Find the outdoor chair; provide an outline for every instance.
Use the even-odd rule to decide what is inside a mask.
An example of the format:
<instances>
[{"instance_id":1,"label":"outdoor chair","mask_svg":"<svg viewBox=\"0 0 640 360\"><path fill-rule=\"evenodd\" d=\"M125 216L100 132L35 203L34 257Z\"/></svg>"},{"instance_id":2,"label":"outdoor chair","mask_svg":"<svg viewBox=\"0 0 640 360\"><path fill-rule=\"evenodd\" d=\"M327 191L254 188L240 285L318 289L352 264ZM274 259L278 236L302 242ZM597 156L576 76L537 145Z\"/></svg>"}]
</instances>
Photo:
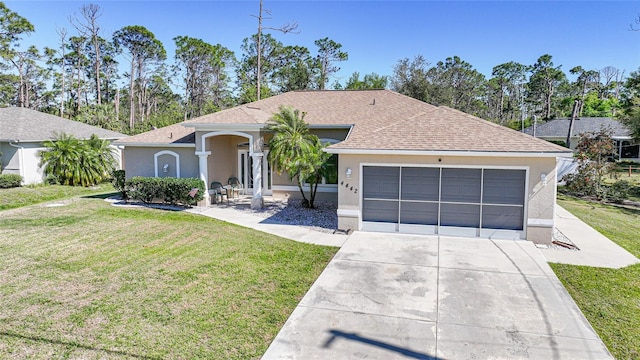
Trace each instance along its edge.
<instances>
[{"instance_id":1,"label":"outdoor chair","mask_svg":"<svg viewBox=\"0 0 640 360\"><path fill-rule=\"evenodd\" d=\"M223 201L226 196L227 203L229 203L229 199L227 189L223 187L222 183L213 181L211 184L210 189L213 193L212 192L213 197L218 204Z\"/></svg>"},{"instance_id":2,"label":"outdoor chair","mask_svg":"<svg viewBox=\"0 0 640 360\"><path fill-rule=\"evenodd\" d=\"M238 196L241 192L242 192L244 196L244 190L243 185L239 180L239 179L235 177L231 177L228 179L228 183L231 188L232 197Z\"/></svg>"}]
</instances>

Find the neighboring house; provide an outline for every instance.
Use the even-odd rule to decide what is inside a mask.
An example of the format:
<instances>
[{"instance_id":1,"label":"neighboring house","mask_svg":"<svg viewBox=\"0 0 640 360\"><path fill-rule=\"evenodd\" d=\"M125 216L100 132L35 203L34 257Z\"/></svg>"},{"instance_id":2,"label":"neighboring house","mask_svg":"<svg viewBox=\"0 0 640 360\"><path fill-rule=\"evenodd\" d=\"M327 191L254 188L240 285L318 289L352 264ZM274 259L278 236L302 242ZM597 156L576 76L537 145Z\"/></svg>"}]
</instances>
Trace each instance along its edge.
<instances>
[{"instance_id":1,"label":"neighboring house","mask_svg":"<svg viewBox=\"0 0 640 360\"><path fill-rule=\"evenodd\" d=\"M640 146L634 142L629 129L619 121L611 118L603 118L583 117L575 120L572 132L571 141L571 149L575 150L577 144L579 140L580 134L588 132L597 132L603 129L609 129L612 133L612 138L615 142L618 157L620 160L635 161L640 161ZM560 141L565 144L569 129L570 119L554 119L525 129L525 133L548 141Z\"/></svg>"},{"instance_id":2,"label":"neighboring house","mask_svg":"<svg viewBox=\"0 0 640 360\"><path fill-rule=\"evenodd\" d=\"M554 221L556 157L572 156L569 150L447 107L437 107L388 90L363 90L359 91L309 91L291 92L225 110L117 141L123 149L125 176L161 176L200 177L208 186L213 180L225 183L230 176L240 178L255 207L261 206L263 195L297 197L298 189L286 176L273 173L267 162L271 134L265 131L265 125L281 105L290 106L303 112L312 132L331 145L325 150L334 155L335 173L327 177L318 190L324 198L337 202L338 224L339 229L468 236L487 238L527 239L548 244L552 239Z\"/></svg>"},{"instance_id":3,"label":"neighboring house","mask_svg":"<svg viewBox=\"0 0 640 360\"><path fill-rule=\"evenodd\" d=\"M43 182L43 171L40 165L40 151L44 150L43 141L54 139L57 133L68 133L80 139L88 139L93 133L102 139L113 140L125 138L126 135L71 120L25 108L15 107L0 108L0 156L0 160L2 173L14 173L22 176L24 184L34 184ZM119 159L120 152L116 151Z\"/></svg>"}]
</instances>

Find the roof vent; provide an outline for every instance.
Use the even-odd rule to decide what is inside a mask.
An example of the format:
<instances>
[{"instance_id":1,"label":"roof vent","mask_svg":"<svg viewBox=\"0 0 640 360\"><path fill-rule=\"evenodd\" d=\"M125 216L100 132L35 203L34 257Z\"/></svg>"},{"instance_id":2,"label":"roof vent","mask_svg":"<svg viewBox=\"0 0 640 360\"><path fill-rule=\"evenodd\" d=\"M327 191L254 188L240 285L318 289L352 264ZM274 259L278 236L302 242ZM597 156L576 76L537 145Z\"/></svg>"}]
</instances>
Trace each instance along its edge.
<instances>
[{"instance_id":1,"label":"roof vent","mask_svg":"<svg viewBox=\"0 0 640 360\"><path fill-rule=\"evenodd\" d=\"M373 102L369 105L375 105L375 97L372 101Z\"/></svg>"}]
</instances>

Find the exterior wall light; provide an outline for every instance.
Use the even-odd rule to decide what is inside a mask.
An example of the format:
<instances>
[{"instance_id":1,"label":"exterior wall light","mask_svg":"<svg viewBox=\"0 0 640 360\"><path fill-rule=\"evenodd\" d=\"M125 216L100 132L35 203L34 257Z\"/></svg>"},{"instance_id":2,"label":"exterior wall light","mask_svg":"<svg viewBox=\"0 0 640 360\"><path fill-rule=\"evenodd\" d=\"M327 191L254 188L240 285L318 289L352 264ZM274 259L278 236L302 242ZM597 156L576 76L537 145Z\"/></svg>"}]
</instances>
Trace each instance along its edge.
<instances>
[{"instance_id":1,"label":"exterior wall light","mask_svg":"<svg viewBox=\"0 0 640 360\"><path fill-rule=\"evenodd\" d=\"M351 177L352 172L351 168L347 168L346 171L346 173L345 174L347 179L350 179Z\"/></svg>"},{"instance_id":2,"label":"exterior wall light","mask_svg":"<svg viewBox=\"0 0 640 360\"><path fill-rule=\"evenodd\" d=\"M542 173L540 179L541 177L541 180L542 184L546 186L547 184L547 175L544 173Z\"/></svg>"},{"instance_id":3,"label":"exterior wall light","mask_svg":"<svg viewBox=\"0 0 640 360\"><path fill-rule=\"evenodd\" d=\"M163 168L163 172L166 173L167 173L169 168L169 164L164 164Z\"/></svg>"}]
</instances>

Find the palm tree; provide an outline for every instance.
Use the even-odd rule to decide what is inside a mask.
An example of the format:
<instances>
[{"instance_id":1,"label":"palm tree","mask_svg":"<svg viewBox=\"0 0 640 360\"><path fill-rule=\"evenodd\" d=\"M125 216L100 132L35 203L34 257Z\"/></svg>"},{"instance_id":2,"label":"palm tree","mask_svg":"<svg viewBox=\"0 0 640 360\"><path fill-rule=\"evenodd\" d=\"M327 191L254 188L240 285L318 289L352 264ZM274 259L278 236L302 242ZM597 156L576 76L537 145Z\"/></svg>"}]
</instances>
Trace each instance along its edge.
<instances>
[{"instance_id":1,"label":"palm tree","mask_svg":"<svg viewBox=\"0 0 640 360\"><path fill-rule=\"evenodd\" d=\"M317 186L324 174L325 164L331 155L322 151L322 145L317 137L309 132L308 126L304 120L305 114L290 107L281 106L278 113L275 113L266 127L267 131L275 133L269 143L270 148L269 160L274 170L280 174L286 171L291 181L295 180L300 190L303 200L303 206L313 208ZM310 186L310 200L306 197L303 187L303 182L308 182Z\"/></svg>"},{"instance_id":2,"label":"palm tree","mask_svg":"<svg viewBox=\"0 0 640 360\"><path fill-rule=\"evenodd\" d=\"M91 164L99 178L96 182L102 182L110 178L111 174L115 168L116 161L115 156L115 150L111 145L109 141L104 139L100 139L97 135L93 134L87 142L87 144L91 150L90 152L91 158Z\"/></svg>"},{"instance_id":3,"label":"palm tree","mask_svg":"<svg viewBox=\"0 0 640 360\"><path fill-rule=\"evenodd\" d=\"M53 176L61 185L72 185L91 186L106 180L114 167L115 161L113 151L109 145L108 141L99 139L95 134L87 141L80 140L69 134L62 133L56 135L55 139L44 141L45 150L41 152L41 161L40 165L44 167L44 171L47 176Z\"/></svg>"}]
</instances>

